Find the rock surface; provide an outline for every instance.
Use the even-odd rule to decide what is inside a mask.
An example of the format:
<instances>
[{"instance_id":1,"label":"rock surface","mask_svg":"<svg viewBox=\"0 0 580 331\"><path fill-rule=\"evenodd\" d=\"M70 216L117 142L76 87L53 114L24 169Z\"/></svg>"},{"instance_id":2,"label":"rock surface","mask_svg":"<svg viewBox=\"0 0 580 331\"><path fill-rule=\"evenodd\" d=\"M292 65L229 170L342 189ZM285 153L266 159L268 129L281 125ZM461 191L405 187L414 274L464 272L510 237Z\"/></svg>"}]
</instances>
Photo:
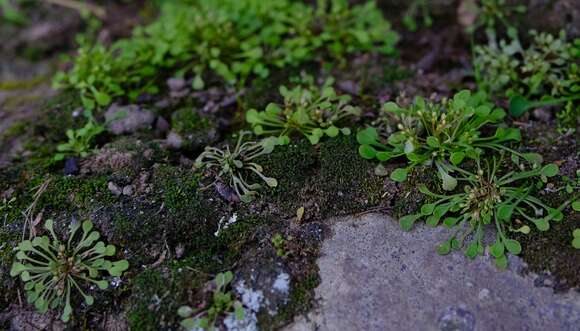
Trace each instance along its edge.
<instances>
[{"instance_id":1,"label":"rock surface","mask_svg":"<svg viewBox=\"0 0 580 331\"><path fill-rule=\"evenodd\" d=\"M319 306L307 316L301 316L284 331L329 330L573 330L580 328L580 293L573 291L556 295L550 287L537 287L536 276L522 276L524 265L519 258L510 258L510 265L507 271L498 271L487 256L469 262L462 252L455 252L447 256L439 256L433 247L447 238L448 234L444 228L433 229L419 224L409 233L401 231L396 221L384 215L368 215L358 218L333 219L332 236L324 242L318 264L320 268L321 284L315 291Z\"/></svg>"}]
</instances>

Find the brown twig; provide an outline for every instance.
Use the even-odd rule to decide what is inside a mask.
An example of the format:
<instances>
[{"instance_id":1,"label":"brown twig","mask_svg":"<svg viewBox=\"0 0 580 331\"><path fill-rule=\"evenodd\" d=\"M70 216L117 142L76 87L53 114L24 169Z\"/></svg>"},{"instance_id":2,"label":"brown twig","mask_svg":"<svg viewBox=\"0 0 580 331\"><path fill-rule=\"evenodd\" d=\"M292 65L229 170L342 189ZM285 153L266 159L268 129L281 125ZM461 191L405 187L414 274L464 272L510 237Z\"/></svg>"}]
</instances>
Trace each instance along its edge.
<instances>
[{"instance_id":1,"label":"brown twig","mask_svg":"<svg viewBox=\"0 0 580 331\"><path fill-rule=\"evenodd\" d=\"M106 15L106 10L102 7L94 4L86 3L74 0L43 0L44 2L76 10L77 12L87 11L94 15L100 19L104 19Z\"/></svg>"}]
</instances>

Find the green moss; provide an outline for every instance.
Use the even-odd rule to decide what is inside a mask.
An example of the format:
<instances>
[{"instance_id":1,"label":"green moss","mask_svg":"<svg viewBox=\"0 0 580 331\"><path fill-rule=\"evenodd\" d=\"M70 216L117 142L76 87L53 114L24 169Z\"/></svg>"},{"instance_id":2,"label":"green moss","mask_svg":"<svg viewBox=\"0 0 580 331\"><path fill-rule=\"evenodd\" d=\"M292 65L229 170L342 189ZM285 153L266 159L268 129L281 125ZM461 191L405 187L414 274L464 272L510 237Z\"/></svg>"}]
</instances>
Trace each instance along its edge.
<instances>
[{"instance_id":1,"label":"green moss","mask_svg":"<svg viewBox=\"0 0 580 331\"><path fill-rule=\"evenodd\" d=\"M197 131L204 130L210 127L209 119L202 117L190 107L185 107L174 112L171 117L171 125L174 130L179 133L184 134L194 133Z\"/></svg>"},{"instance_id":2,"label":"green moss","mask_svg":"<svg viewBox=\"0 0 580 331\"><path fill-rule=\"evenodd\" d=\"M374 174L375 163L363 159L358 152L358 144L355 137L351 136L342 136L326 141L320 148L320 176L317 180L316 186L320 188L322 216L327 217L359 212L367 209L380 203L383 189L383 180Z\"/></svg>"},{"instance_id":3,"label":"green moss","mask_svg":"<svg viewBox=\"0 0 580 331\"><path fill-rule=\"evenodd\" d=\"M130 308L127 314L130 329L135 330L175 330L179 322L179 318L176 312L180 306L188 303L188 298L191 294L189 289L200 288L202 284L199 275L192 271L187 269L177 269L164 267L159 269L149 269L142 272L131 281L132 294L130 298Z\"/></svg>"},{"instance_id":4,"label":"green moss","mask_svg":"<svg viewBox=\"0 0 580 331\"><path fill-rule=\"evenodd\" d=\"M107 187L107 177L103 176L92 178L84 178L59 175L50 176L50 182L45 192L40 198L38 204L38 210L44 209L49 212L71 211L81 209L89 209L98 203L105 204L113 202L113 196L109 191ZM36 178L32 183L34 188L44 180L41 178Z\"/></svg>"}]
</instances>

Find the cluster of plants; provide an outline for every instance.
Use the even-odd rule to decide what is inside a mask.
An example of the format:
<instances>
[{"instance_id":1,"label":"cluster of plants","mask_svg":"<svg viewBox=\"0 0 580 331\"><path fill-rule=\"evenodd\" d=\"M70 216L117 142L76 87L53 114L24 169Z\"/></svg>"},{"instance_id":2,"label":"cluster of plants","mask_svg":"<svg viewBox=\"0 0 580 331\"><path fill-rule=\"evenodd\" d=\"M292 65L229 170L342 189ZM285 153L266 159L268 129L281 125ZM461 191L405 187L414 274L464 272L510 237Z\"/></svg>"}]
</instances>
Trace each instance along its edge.
<instances>
[{"instance_id":1,"label":"cluster of plants","mask_svg":"<svg viewBox=\"0 0 580 331\"><path fill-rule=\"evenodd\" d=\"M62 308L61 320L68 322L74 309L71 300L75 290L83 297L85 304L92 305L95 298L85 292L87 286L95 285L102 290L106 289L109 285L109 281L105 279L104 271L111 277L119 277L130 266L126 260L111 261L110 258L116 254L115 246L99 241L100 236L99 232L93 230L93 225L90 221L74 222L70 225L68 239L60 240L54 232L52 220L48 220L43 224L50 236L38 236L30 240L23 240L16 248L16 259L9 274L13 277L19 276L24 283L28 303L33 304L40 313L45 313L50 309ZM82 227L82 233L80 237L76 234Z\"/></svg>"},{"instance_id":2,"label":"cluster of plants","mask_svg":"<svg viewBox=\"0 0 580 331\"><path fill-rule=\"evenodd\" d=\"M357 139L360 144L359 153L364 159L376 159L383 162L402 157L408 161L404 168L399 168L391 173L391 179L400 182L405 181L409 172L418 165L432 165L436 168L445 190L454 190L458 181L451 175L456 172L455 167L460 165L467 159L478 160L485 151L506 151L517 157L533 163L541 162L541 157L536 154L519 152L506 145L510 142L517 142L521 139L519 129L506 127L501 124L506 112L489 102L483 93L472 93L467 90L459 92L449 99L444 99L440 102L433 102L418 96L410 106L401 106L394 102L387 102L382 109L382 116L391 126L380 130L371 126L357 133ZM377 173L384 173L384 167L378 166ZM489 134L484 134L483 128L494 130Z\"/></svg>"},{"instance_id":3,"label":"cluster of plants","mask_svg":"<svg viewBox=\"0 0 580 331\"><path fill-rule=\"evenodd\" d=\"M290 135L296 132L305 136L313 144L317 144L323 136L334 137L340 134L349 135L351 132L350 128L340 126L346 120L360 116L360 109L350 104L351 99L350 95L338 95L332 86L335 80L331 78L327 79L322 87L316 86L312 77L308 76L303 79L302 84L290 89L285 86L280 86L280 93L284 99L284 104L270 103L264 111L250 110L246 113L246 120L252 126L253 132L257 135L278 136L287 144L290 140Z\"/></svg>"},{"instance_id":4,"label":"cluster of plants","mask_svg":"<svg viewBox=\"0 0 580 331\"><path fill-rule=\"evenodd\" d=\"M218 320L232 314L236 320L243 320L245 315L245 310L242 303L235 298L229 287L233 279L233 272L218 273L212 283L213 287L210 303L201 308L193 308L189 306L183 306L178 309L178 315L183 318L180 325L187 330L199 330L210 331L219 330L216 326Z\"/></svg>"},{"instance_id":5,"label":"cluster of plants","mask_svg":"<svg viewBox=\"0 0 580 331\"><path fill-rule=\"evenodd\" d=\"M267 77L272 69L298 65L305 62L326 59L344 59L345 55L356 52L375 51L385 54L392 53L398 37L372 1L359 5L349 6L347 0L318 0L316 7L290 0L269 1L253 0L193 0L189 1L164 2L159 18L148 26L136 28L131 38L120 40L109 47L82 41L71 71L59 73L55 80L56 87L75 89L80 93L84 106L88 109L108 105L114 98L126 97L132 100L145 93L154 94L162 90L160 72L167 76L191 78L193 88L201 89L217 78L226 83L241 86L251 77Z\"/></svg>"},{"instance_id":6,"label":"cluster of plants","mask_svg":"<svg viewBox=\"0 0 580 331\"><path fill-rule=\"evenodd\" d=\"M510 98L510 111L512 115L519 116L530 109L545 106L558 105L563 109L557 114L561 128L574 128L578 125L580 116L580 106L574 101L580 99L580 56L578 50L579 40L572 42L567 41L565 33L561 32L557 37L548 33L531 31L529 35L532 39L528 47L524 48L518 36L512 37L510 41L491 42L486 45L476 46L474 50L475 54L474 63L477 73L478 85L491 95Z\"/></svg>"},{"instance_id":7,"label":"cluster of plants","mask_svg":"<svg viewBox=\"0 0 580 331\"><path fill-rule=\"evenodd\" d=\"M489 225L496 229L496 242L488 247L499 268L507 265L506 253L519 254L522 246L509 236L515 232L530 233L532 225L540 231L549 230L549 221L560 221L563 217L562 211L548 206L532 194L558 173L558 167L553 164L542 166L542 156L536 153L522 153L508 145L521 141L519 129L506 127L503 120L507 113L489 102L485 93L473 93L465 90L457 93L452 98L434 102L417 97L411 105L405 106L392 102L386 103L382 110L383 126L367 128L358 132L359 154L366 159L376 159L383 162L395 159L405 159L406 167L396 169L390 173L391 179L400 182L405 181L409 172L415 167L422 166L423 172L433 169L439 178L441 193L434 193L422 184L419 191L425 195L428 202L422 206L419 213L404 216L399 220L403 229L408 231L417 220L424 219L429 226L443 225L455 230L453 235L436 249L441 254L447 254L453 249L463 248L467 237L470 242L465 251L468 257L473 258L485 251L483 239L484 228ZM376 173L385 174L386 168L379 166Z\"/></svg>"}]
</instances>

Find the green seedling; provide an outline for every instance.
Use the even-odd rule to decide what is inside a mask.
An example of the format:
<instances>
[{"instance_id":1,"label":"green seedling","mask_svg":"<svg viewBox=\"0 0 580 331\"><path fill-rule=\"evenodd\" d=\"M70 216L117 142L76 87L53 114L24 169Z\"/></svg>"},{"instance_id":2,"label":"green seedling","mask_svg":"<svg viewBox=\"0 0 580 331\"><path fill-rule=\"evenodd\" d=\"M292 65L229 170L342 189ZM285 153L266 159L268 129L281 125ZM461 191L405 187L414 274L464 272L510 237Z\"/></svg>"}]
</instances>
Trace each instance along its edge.
<instances>
[{"instance_id":1,"label":"green seedling","mask_svg":"<svg viewBox=\"0 0 580 331\"><path fill-rule=\"evenodd\" d=\"M235 299L232 293L228 288L233 279L233 273L229 271L224 273L219 273L212 282L214 288L211 302L209 306L196 310L189 306L183 306L178 309L178 315L182 318L181 325L185 330L198 330L211 331L220 330L216 325L219 318L229 314L233 314L237 320L243 320L245 315L245 310L241 302Z\"/></svg>"},{"instance_id":2,"label":"green seedling","mask_svg":"<svg viewBox=\"0 0 580 331\"><path fill-rule=\"evenodd\" d=\"M397 126L395 130L384 143L377 129L371 127L357 133L357 139L360 144L359 153L364 159L376 159L382 162L401 157L406 157L409 166L397 169L391 173L391 179L400 182L405 181L410 170L417 165L435 165L445 190L454 190L458 182L452 175L456 166L460 165L466 159L476 160L486 151L506 151L513 155L514 163L523 159L534 165L541 164L541 156L533 153L520 153L506 146L507 143L520 141L520 131L514 128L496 127L494 135L484 136L481 130L486 126L500 123L506 115L502 109L496 108L481 94L473 94L469 91L465 90L458 93L451 99L437 103L429 102L418 96L410 107L401 107L393 102L386 103L382 109L392 116Z\"/></svg>"},{"instance_id":3,"label":"green seedling","mask_svg":"<svg viewBox=\"0 0 580 331\"><path fill-rule=\"evenodd\" d=\"M35 237L34 239L22 241L16 248L16 260L13 264L10 273L12 277L19 276L25 284L24 288L26 292L28 303L33 304L41 314L45 314L49 309L55 309L63 307L61 318L64 322L69 321L74 308L71 304L71 296L74 289L84 298L84 302L88 305L92 305L94 301L93 296L86 294L83 288L87 285L95 285L102 290L106 289L110 283L104 278L103 272L107 272L111 277L119 277L130 266L126 260L111 261L108 259L116 254L115 246L99 241L100 235L97 231L93 231L93 225L90 221L86 221L81 224L77 222L71 224L67 242L58 239L53 229L53 220L47 220L44 225L50 236ZM82 234L79 240L77 233L82 227Z\"/></svg>"},{"instance_id":4,"label":"green seedling","mask_svg":"<svg viewBox=\"0 0 580 331\"><path fill-rule=\"evenodd\" d=\"M347 95L338 95L332 87L334 79L328 79L321 88L313 85L313 78L307 78L308 86L297 86L291 89L284 86L280 87L280 93L284 98L284 104L280 105L273 103L269 104L264 111L259 112L253 109L246 113L246 121L251 124L255 134L280 137L287 144L290 140L290 135L295 132L299 133L307 137L312 144L317 144L323 136L335 137L340 134L349 135L352 131L347 127L340 126L348 119L360 116L360 108L350 105L351 97Z\"/></svg>"},{"instance_id":5,"label":"green seedling","mask_svg":"<svg viewBox=\"0 0 580 331\"><path fill-rule=\"evenodd\" d=\"M258 183L250 184L246 181L249 174L255 174L270 187L276 187L278 183L275 178L266 177L263 173L263 168L258 164L252 161L261 156L269 154L274 150L275 146L281 144L277 138L268 138L258 142L243 142L244 137L250 134L242 131L232 152L229 145L223 150L213 147L206 147L204 152L199 155L195 162L196 168L214 169L218 171L216 182L221 181L225 181L235 192L242 202L251 202L255 197L262 186Z\"/></svg>"},{"instance_id":6,"label":"green seedling","mask_svg":"<svg viewBox=\"0 0 580 331\"><path fill-rule=\"evenodd\" d=\"M439 194L432 192L423 184L419 190L433 201L422 205L419 213L405 216L400 219L400 226L408 232L417 220L425 219L427 225L434 227L442 223L446 227L455 230L449 239L438 246L437 252L442 255L448 254L452 249L461 249L468 237L470 241L465 250L465 255L472 259L484 253L484 227L496 227L496 242L488 248L497 266L504 269L507 265L506 251L517 256L521 251L520 243L510 237L510 233L529 233L533 227L540 231L547 231L550 227L550 221L561 221L563 217L562 210L550 207L532 195L533 181L547 182L548 178L558 174L558 166L551 164L526 171L510 171L504 174L499 173L501 164L494 159L493 164L483 169L479 165L476 174L454 166L450 166L459 174L459 180L463 183L462 192L451 194Z\"/></svg>"},{"instance_id":7,"label":"green seedling","mask_svg":"<svg viewBox=\"0 0 580 331\"><path fill-rule=\"evenodd\" d=\"M282 257L286 257L291 253L287 251L286 250L286 241L292 239L292 237L285 238L279 233L278 233L271 237L272 246L273 245L276 251L277 256Z\"/></svg>"},{"instance_id":8,"label":"green seedling","mask_svg":"<svg viewBox=\"0 0 580 331\"><path fill-rule=\"evenodd\" d=\"M83 128L74 130L69 128L66 132L66 136L68 137L68 142L57 145L57 152L53 158L56 161L60 161L69 156L74 156L83 158L89 155L91 151L91 146L94 139L100 134L105 131L104 127L96 123L94 119L89 115L88 121Z\"/></svg>"}]
</instances>

